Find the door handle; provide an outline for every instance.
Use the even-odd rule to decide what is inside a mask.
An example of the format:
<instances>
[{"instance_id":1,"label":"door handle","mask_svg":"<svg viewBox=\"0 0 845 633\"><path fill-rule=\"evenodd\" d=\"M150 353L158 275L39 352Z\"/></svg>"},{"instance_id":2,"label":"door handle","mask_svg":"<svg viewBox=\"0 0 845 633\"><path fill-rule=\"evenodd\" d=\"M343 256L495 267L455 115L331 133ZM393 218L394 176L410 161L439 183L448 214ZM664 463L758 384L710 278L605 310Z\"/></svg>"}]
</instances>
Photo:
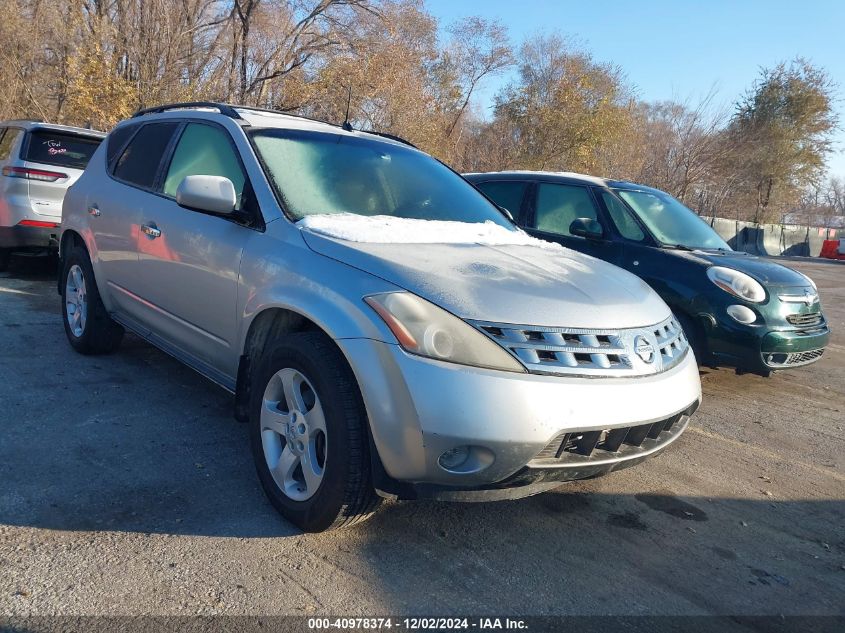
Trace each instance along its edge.
<instances>
[{"instance_id":1,"label":"door handle","mask_svg":"<svg viewBox=\"0 0 845 633\"><path fill-rule=\"evenodd\" d=\"M88 209L89 216L90 215L94 217L98 217L102 214L101 213L97 205L91 205Z\"/></svg>"},{"instance_id":2,"label":"door handle","mask_svg":"<svg viewBox=\"0 0 845 633\"><path fill-rule=\"evenodd\" d=\"M161 230L157 228L154 224L146 224L141 226L141 229L144 234L148 236L148 238L153 239L157 238L161 236Z\"/></svg>"}]
</instances>

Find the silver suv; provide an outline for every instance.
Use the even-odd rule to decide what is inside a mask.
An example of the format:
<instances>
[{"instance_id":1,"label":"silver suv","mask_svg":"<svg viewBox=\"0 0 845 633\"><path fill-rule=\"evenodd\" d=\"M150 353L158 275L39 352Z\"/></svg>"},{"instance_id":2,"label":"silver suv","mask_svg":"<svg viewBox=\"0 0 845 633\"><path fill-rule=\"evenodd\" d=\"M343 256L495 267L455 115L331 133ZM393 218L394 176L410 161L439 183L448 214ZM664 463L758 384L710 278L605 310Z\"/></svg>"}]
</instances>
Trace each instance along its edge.
<instances>
[{"instance_id":1,"label":"silver suv","mask_svg":"<svg viewBox=\"0 0 845 633\"><path fill-rule=\"evenodd\" d=\"M79 128L28 121L0 121L0 227L0 270L6 270L12 251L46 252L57 248L63 198L68 187L76 181L106 133Z\"/></svg>"},{"instance_id":2,"label":"silver suv","mask_svg":"<svg viewBox=\"0 0 845 633\"><path fill-rule=\"evenodd\" d=\"M111 352L127 328L234 393L235 417L250 424L252 450L260 481L276 509L302 529L316 531L353 523L371 514L380 498L473 500L515 498L633 465L661 451L679 437L700 400L699 374L685 337L664 302L638 278L614 266L526 235L471 185L441 163L399 139L277 113L224 104L196 103L151 108L116 126L66 197L62 224L60 289L66 334L73 348L84 354Z\"/></svg>"}]
</instances>

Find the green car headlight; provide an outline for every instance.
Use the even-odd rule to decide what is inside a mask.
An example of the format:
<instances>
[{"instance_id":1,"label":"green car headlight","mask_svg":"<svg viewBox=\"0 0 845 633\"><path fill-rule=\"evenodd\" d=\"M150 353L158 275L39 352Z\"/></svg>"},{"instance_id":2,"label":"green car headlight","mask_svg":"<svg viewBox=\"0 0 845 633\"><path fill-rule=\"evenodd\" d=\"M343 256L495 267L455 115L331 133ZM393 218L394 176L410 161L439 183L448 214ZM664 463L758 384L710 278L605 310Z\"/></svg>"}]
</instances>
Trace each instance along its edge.
<instances>
[{"instance_id":1,"label":"green car headlight","mask_svg":"<svg viewBox=\"0 0 845 633\"><path fill-rule=\"evenodd\" d=\"M713 283L722 289L731 294L747 301L755 303L760 303L766 299L766 292L762 285L756 280L747 274L731 268L714 266L707 269L707 276Z\"/></svg>"}]
</instances>

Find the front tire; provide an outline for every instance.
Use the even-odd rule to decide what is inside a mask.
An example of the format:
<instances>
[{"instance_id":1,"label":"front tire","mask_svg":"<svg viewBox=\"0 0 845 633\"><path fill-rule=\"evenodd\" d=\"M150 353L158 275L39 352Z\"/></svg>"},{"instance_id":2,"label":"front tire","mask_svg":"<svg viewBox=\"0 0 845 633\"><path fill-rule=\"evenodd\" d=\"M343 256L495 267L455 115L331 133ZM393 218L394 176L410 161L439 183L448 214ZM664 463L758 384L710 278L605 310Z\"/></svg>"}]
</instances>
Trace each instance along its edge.
<instances>
[{"instance_id":1,"label":"front tire","mask_svg":"<svg viewBox=\"0 0 845 633\"><path fill-rule=\"evenodd\" d=\"M78 246L71 249L63 260L61 280L63 321L66 334L71 345L77 352L88 355L105 354L115 351L119 346L124 333L124 329L110 318L101 300L90 260L87 251Z\"/></svg>"},{"instance_id":2,"label":"front tire","mask_svg":"<svg viewBox=\"0 0 845 633\"><path fill-rule=\"evenodd\" d=\"M706 365L712 362L707 343L706 335L703 328L699 322L695 320L685 313L677 310L674 314L682 329L696 358L698 365Z\"/></svg>"},{"instance_id":3,"label":"front tire","mask_svg":"<svg viewBox=\"0 0 845 633\"><path fill-rule=\"evenodd\" d=\"M284 517L305 531L316 532L352 525L369 518L381 500L375 493L371 479L366 414L358 386L351 370L335 344L321 332L293 333L269 346L260 360L252 383L250 409L251 446L259 479L271 503Z\"/></svg>"}]
</instances>

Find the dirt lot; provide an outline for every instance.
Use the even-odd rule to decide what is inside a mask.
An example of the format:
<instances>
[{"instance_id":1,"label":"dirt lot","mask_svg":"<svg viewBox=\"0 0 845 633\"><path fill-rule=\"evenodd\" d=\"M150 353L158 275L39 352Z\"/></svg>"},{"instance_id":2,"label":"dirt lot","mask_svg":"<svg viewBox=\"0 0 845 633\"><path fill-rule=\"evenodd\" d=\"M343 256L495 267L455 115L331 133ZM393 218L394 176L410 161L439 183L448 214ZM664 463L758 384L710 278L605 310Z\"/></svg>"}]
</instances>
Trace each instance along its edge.
<instances>
[{"instance_id":1,"label":"dirt lot","mask_svg":"<svg viewBox=\"0 0 845 633\"><path fill-rule=\"evenodd\" d=\"M65 341L51 269L47 263L19 260L0 283L0 614L485 614L845 614L845 265L788 262L816 279L834 334L833 343L819 364L765 378L703 369L704 402L689 431L664 456L632 469L525 500L493 504L393 503L358 529L319 535L303 535L277 516L259 489L248 450L247 428L232 421L229 395L157 350L129 336L116 356L88 358L74 354Z\"/></svg>"}]
</instances>

